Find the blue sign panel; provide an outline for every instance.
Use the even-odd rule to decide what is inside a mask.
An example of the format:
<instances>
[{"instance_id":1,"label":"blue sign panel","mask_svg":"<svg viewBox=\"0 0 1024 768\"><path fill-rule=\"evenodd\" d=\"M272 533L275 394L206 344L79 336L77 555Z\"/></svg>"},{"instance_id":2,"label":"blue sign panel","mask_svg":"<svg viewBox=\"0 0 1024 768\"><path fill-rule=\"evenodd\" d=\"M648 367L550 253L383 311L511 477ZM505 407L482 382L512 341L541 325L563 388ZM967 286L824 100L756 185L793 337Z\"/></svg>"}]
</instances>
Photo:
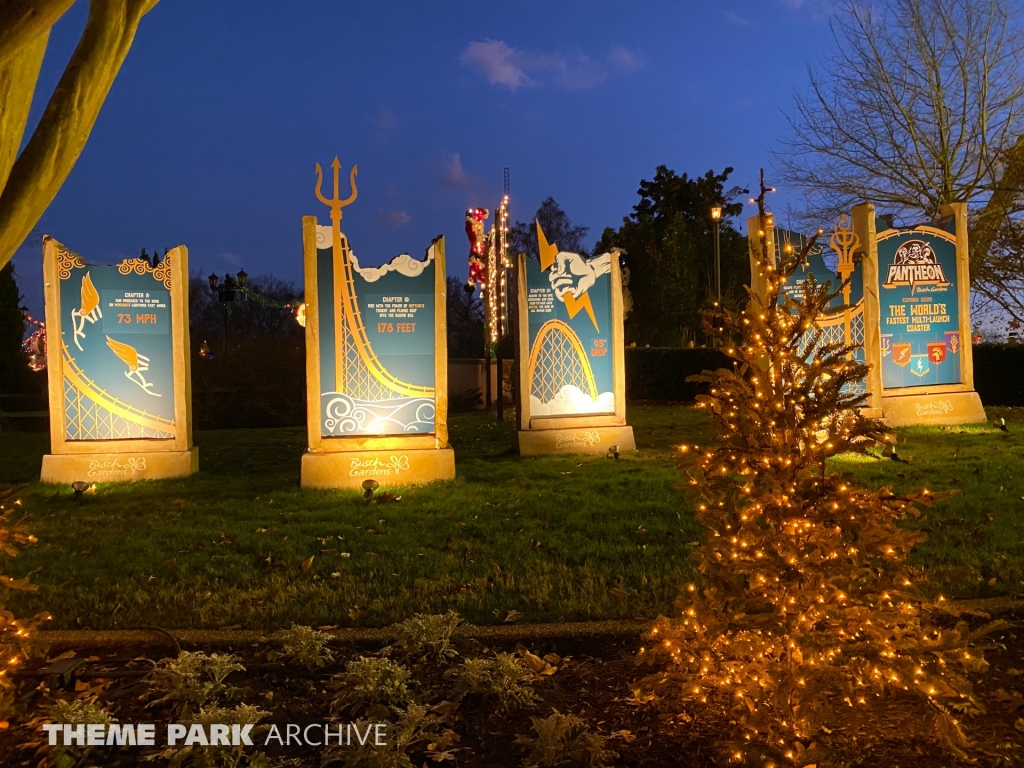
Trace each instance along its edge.
<instances>
[{"instance_id":1,"label":"blue sign panel","mask_svg":"<svg viewBox=\"0 0 1024 768\"><path fill-rule=\"evenodd\" d=\"M882 378L883 389L887 389L961 383L961 347L957 273L956 240L954 235L932 227L919 227L907 230L890 229L878 235L878 259Z\"/></svg>"},{"instance_id":2,"label":"blue sign panel","mask_svg":"<svg viewBox=\"0 0 1024 768\"><path fill-rule=\"evenodd\" d=\"M832 290L838 290L847 274L850 278L850 284L833 298L816 320L814 329L821 334L819 344L851 344L860 346L851 354L852 360L865 363L864 291L862 269L852 261L852 247L846 247L847 253L841 255L818 240L809 250L804 263L784 287L780 302L787 296L798 303L803 299L803 286L811 274L819 285L829 282ZM802 251L809 239L800 233L775 228L774 235L777 260L784 255ZM849 394L863 394L867 388L866 381L862 379L846 387ZM834 236L851 235L845 216ZM809 340L813 331L807 331L804 338ZM850 246L852 241L845 243Z\"/></svg>"},{"instance_id":3,"label":"blue sign panel","mask_svg":"<svg viewBox=\"0 0 1024 768\"><path fill-rule=\"evenodd\" d=\"M546 256L546 243L542 243L541 257L545 264L527 258L525 262L530 356L528 366L530 413L532 417L540 417L614 413L615 405L612 339L612 304L611 253L588 259L574 253L560 252Z\"/></svg>"},{"instance_id":4,"label":"blue sign panel","mask_svg":"<svg viewBox=\"0 0 1024 768\"><path fill-rule=\"evenodd\" d=\"M342 234L337 259L331 226L317 226L317 300L320 335L321 434L325 436L394 435L433 433L435 426L435 264L432 247L422 262L404 254L379 267L361 267Z\"/></svg>"},{"instance_id":5,"label":"blue sign panel","mask_svg":"<svg viewBox=\"0 0 1024 768\"><path fill-rule=\"evenodd\" d=\"M61 367L64 390L64 434L67 441L134 439L172 439L175 434L175 414L171 314L170 269L167 263L154 269L142 259L132 259L115 266L87 265L79 256L63 250L58 253L59 265Z\"/></svg>"}]
</instances>

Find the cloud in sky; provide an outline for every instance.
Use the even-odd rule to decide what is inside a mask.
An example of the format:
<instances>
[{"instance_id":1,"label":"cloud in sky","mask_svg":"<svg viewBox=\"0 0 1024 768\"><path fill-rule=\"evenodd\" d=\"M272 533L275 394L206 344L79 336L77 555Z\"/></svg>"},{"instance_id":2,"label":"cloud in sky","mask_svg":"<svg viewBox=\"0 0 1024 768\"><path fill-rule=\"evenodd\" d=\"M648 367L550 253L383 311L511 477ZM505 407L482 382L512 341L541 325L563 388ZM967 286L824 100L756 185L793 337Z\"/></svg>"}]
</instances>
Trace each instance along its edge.
<instances>
[{"instance_id":1,"label":"cloud in sky","mask_svg":"<svg viewBox=\"0 0 1024 768\"><path fill-rule=\"evenodd\" d=\"M611 71L630 73L638 71L645 63L629 49L616 45L611 48L604 63L582 53L546 53L514 48L504 41L487 39L470 43L460 58L460 62L481 74L492 84L505 86L514 91L520 88L539 86L543 77L549 75L554 83L565 90L573 91L593 88L608 78Z\"/></svg>"},{"instance_id":2,"label":"cloud in sky","mask_svg":"<svg viewBox=\"0 0 1024 768\"><path fill-rule=\"evenodd\" d=\"M723 15L726 21L731 24L737 26L749 26L753 23L752 19L741 16L731 11L725 11Z\"/></svg>"},{"instance_id":3,"label":"cloud in sky","mask_svg":"<svg viewBox=\"0 0 1024 768\"><path fill-rule=\"evenodd\" d=\"M242 257L236 253L225 252L218 254L218 258L223 260L230 264L241 267L242 263Z\"/></svg>"},{"instance_id":4,"label":"cloud in sky","mask_svg":"<svg viewBox=\"0 0 1024 768\"><path fill-rule=\"evenodd\" d=\"M397 229L403 227L411 221L411 217L406 210L399 211L378 209L376 215L377 223L381 226L390 229Z\"/></svg>"},{"instance_id":5,"label":"cloud in sky","mask_svg":"<svg viewBox=\"0 0 1024 768\"><path fill-rule=\"evenodd\" d=\"M625 47L616 45L611 47L608 56L609 64L618 69L624 72L630 73L638 71L644 67L645 63L634 53Z\"/></svg>"},{"instance_id":6,"label":"cloud in sky","mask_svg":"<svg viewBox=\"0 0 1024 768\"><path fill-rule=\"evenodd\" d=\"M441 176L441 182L443 186L453 189L463 189L469 187L471 183L471 178L462 165L460 153L452 153L448 161L445 166Z\"/></svg>"},{"instance_id":7,"label":"cloud in sky","mask_svg":"<svg viewBox=\"0 0 1024 768\"><path fill-rule=\"evenodd\" d=\"M379 131L384 132L393 129L398 125L398 117L393 111L387 108L381 108L378 112L374 119L374 125Z\"/></svg>"}]
</instances>

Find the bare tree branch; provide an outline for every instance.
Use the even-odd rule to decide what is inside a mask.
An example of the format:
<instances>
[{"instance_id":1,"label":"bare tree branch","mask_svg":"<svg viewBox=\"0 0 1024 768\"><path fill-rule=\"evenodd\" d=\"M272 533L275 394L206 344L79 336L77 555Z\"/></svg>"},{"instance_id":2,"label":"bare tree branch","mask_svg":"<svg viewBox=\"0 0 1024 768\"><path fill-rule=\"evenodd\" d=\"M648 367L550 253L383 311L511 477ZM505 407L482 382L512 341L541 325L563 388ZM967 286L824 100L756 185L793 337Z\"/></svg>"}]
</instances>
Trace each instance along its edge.
<instances>
[{"instance_id":1,"label":"bare tree branch","mask_svg":"<svg viewBox=\"0 0 1024 768\"><path fill-rule=\"evenodd\" d=\"M0 64L0 104L3 108L0 112L0 191L4 188L20 148L33 97L36 83L47 45L49 34L48 30L22 47L15 56L8 59L5 64Z\"/></svg>"},{"instance_id":2,"label":"bare tree branch","mask_svg":"<svg viewBox=\"0 0 1024 768\"><path fill-rule=\"evenodd\" d=\"M78 45L31 139L15 162L0 196L0 266L6 264L56 195L84 147L104 101L132 44L140 20L159 0L92 0L86 25Z\"/></svg>"},{"instance_id":3,"label":"bare tree branch","mask_svg":"<svg viewBox=\"0 0 1024 768\"><path fill-rule=\"evenodd\" d=\"M0 4L0 67L3 67L27 45L33 42L41 35L48 33L53 24L72 6L75 0L7 0Z\"/></svg>"},{"instance_id":4,"label":"bare tree branch","mask_svg":"<svg viewBox=\"0 0 1024 768\"><path fill-rule=\"evenodd\" d=\"M811 205L833 210L864 198L891 208L899 215L934 217L943 203L964 201L984 204L994 191L1010 143L1024 132L1024 78L1019 77L1024 60L1020 26L1011 21L1005 0L887 0L879 6L844 0L832 26L835 50L818 74L811 71L810 93L796 96L795 114L790 117L792 133L775 155L785 180L815 197L825 191L825 200Z\"/></svg>"}]
</instances>

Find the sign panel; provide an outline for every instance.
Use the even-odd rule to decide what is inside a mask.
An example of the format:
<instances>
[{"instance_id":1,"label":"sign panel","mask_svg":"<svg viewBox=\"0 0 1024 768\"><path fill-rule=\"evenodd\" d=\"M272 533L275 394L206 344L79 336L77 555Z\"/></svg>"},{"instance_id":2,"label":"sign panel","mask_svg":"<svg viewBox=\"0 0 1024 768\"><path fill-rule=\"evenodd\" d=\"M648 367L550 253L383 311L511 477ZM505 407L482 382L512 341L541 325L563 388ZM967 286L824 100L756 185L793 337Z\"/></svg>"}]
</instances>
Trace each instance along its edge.
<instances>
[{"instance_id":1,"label":"sign panel","mask_svg":"<svg viewBox=\"0 0 1024 768\"><path fill-rule=\"evenodd\" d=\"M379 267L362 267L341 234L340 258L336 258L332 226L316 226L317 309L319 318L320 404L320 428L322 437L371 435L376 436L422 434L435 432L435 263L433 246L421 261L404 254Z\"/></svg>"},{"instance_id":2,"label":"sign panel","mask_svg":"<svg viewBox=\"0 0 1024 768\"><path fill-rule=\"evenodd\" d=\"M606 254L588 259L574 253L552 253L538 225L541 261L525 260L527 327L529 352L527 379L529 383L529 413L532 418L616 413L615 403L611 261L614 255Z\"/></svg>"},{"instance_id":3,"label":"sign panel","mask_svg":"<svg viewBox=\"0 0 1024 768\"><path fill-rule=\"evenodd\" d=\"M888 389L954 384L962 383L961 358L961 332L957 266L956 239L954 235L934 227L917 227L913 229L890 229L877 235L882 387Z\"/></svg>"},{"instance_id":4,"label":"sign panel","mask_svg":"<svg viewBox=\"0 0 1024 768\"><path fill-rule=\"evenodd\" d=\"M866 360L865 339L865 311L863 273L854 263L853 256L857 243L848 218L844 216L834 230L828 247L820 240L809 250L804 264L783 289L783 295L798 303L803 297L803 286L811 274L819 285L830 282L832 290L836 290L845 278L850 277L850 284L834 298L815 321L816 331L821 333L820 344L855 344L860 346L851 355L852 359L863 364ZM773 234L777 259L786 254L802 251L809 239L800 233L776 228ZM867 391L867 381L862 379L847 386L848 393L858 395ZM803 335L809 340L814 331L808 331Z\"/></svg>"},{"instance_id":5,"label":"sign panel","mask_svg":"<svg viewBox=\"0 0 1024 768\"><path fill-rule=\"evenodd\" d=\"M57 245L60 325L59 367L63 388L63 439L69 442L134 439L174 439L176 430L174 368L171 311L171 256L155 268L143 259L129 259L115 266L88 265L81 257Z\"/></svg>"},{"instance_id":6,"label":"sign panel","mask_svg":"<svg viewBox=\"0 0 1024 768\"><path fill-rule=\"evenodd\" d=\"M47 483L132 481L186 476L198 472L198 449L191 445L191 419L187 283L189 254L183 245L172 249L155 266L146 258L127 259L116 265L92 265L47 235L43 240L43 262L49 354L48 377L51 452L43 456L40 479Z\"/></svg>"}]
</instances>

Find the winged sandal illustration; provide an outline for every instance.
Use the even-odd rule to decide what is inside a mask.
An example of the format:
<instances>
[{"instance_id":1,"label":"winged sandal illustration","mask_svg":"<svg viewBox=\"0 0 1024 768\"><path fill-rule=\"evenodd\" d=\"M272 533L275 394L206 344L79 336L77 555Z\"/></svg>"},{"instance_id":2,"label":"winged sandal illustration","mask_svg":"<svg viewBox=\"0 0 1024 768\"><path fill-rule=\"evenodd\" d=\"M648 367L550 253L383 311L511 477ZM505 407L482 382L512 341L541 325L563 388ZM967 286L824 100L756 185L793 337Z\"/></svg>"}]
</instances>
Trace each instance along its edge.
<instances>
[{"instance_id":1,"label":"winged sandal illustration","mask_svg":"<svg viewBox=\"0 0 1024 768\"><path fill-rule=\"evenodd\" d=\"M150 390L153 384L146 381L142 373L148 370L149 364L149 357L139 354L135 348L127 344L115 340L108 336L106 336L107 344L114 354L124 362L128 368L124 375L130 380L136 384L148 394L158 397L163 395Z\"/></svg>"},{"instance_id":2,"label":"winged sandal illustration","mask_svg":"<svg viewBox=\"0 0 1024 768\"><path fill-rule=\"evenodd\" d=\"M73 340L79 351L83 350L79 340L85 338L85 322L94 323L103 316L100 304L100 297L91 280L90 273L87 272L83 277L81 288L81 305L79 309L72 309L71 314L73 329Z\"/></svg>"}]
</instances>

